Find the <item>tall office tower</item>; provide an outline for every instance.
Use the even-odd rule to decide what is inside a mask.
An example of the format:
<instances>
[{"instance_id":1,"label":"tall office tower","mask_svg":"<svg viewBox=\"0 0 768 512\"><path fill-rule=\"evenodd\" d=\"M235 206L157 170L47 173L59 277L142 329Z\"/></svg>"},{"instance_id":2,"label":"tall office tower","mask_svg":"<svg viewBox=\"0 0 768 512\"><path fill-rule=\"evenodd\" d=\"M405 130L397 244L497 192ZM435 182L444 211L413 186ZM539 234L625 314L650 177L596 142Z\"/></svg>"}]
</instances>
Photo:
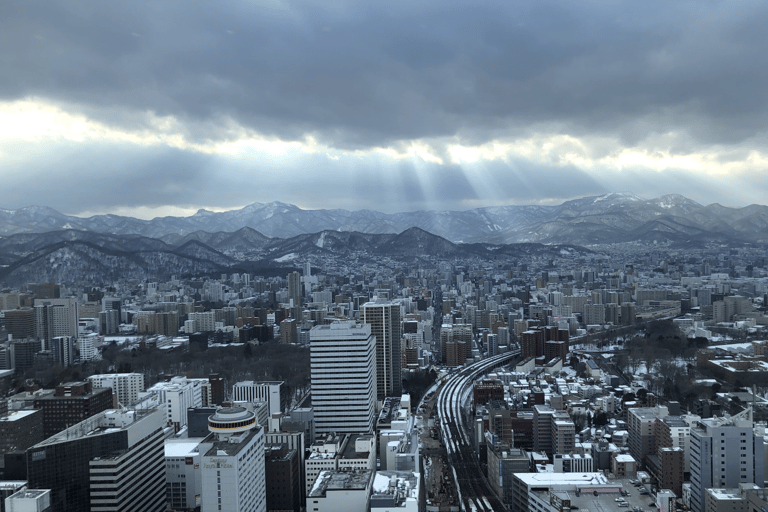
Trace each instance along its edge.
<instances>
[{"instance_id":1,"label":"tall office tower","mask_svg":"<svg viewBox=\"0 0 768 512\"><path fill-rule=\"evenodd\" d=\"M263 428L257 425L255 414L242 407L228 407L220 409L208 419L208 428L211 433L200 445L202 475L202 512L223 511L243 511L266 512L265 437Z\"/></svg>"},{"instance_id":2,"label":"tall office tower","mask_svg":"<svg viewBox=\"0 0 768 512\"><path fill-rule=\"evenodd\" d=\"M5 327L8 333L12 335L14 339L23 339L35 336L35 321L34 310L31 308L9 310L4 313L5 317L4 322Z\"/></svg>"},{"instance_id":3,"label":"tall office tower","mask_svg":"<svg viewBox=\"0 0 768 512\"><path fill-rule=\"evenodd\" d=\"M533 410L533 444L534 451L553 454L552 426L552 419L555 413L554 409L547 405L534 405Z\"/></svg>"},{"instance_id":4,"label":"tall office tower","mask_svg":"<svg viewBox=\"0 0 768 512\"><path fill-rule=\"evenodd\" d=\"M139 399L139 394L145 390L145 376L141 373L118 373L114 374L98 374L87 377L93 388L111 388L113 393L114 407L125 407L135 404Z\"/></svg>"},{"instance_id":5,"label":"tall office tower","mask_svg":"<svg viewBox=\"0 0 768 512\"><path fill-rule=\"evenodd\" d=\"M303 453L303 449L290 448L285 444L267 444L266 449L266 502L269 510L278 510L299 512L302 507L302 468L299 453Z\"/></svg>"},{"instance_id":6,"label":"tall office tower","mask_svg":"<svg viewBox=\"0 0 768 512\"><path fill-rule=\"evenodd\" d=\"M61 336L68 336L77 337L78 333L78 309L76 300L72 298L64 299L36 299L34 308L35 314L35 335L46 342L46 349L48 348L48 344L54 337Z\"/></svg>"},{"instance_id":7,"label":"tall office tower","mask_svg":"<svg viewBox=\"0 0 768 512\"><path fill-rule=\"evenodd\" d=\"M386 397L398 397L402 395L401 356L401 324L400 305L379 300L375 302L368 302L360 306L361 321L371 326L371 334L376 338L376 363L377 397L381 401Z\"/></svg>"},{"instance_id":8,"label":"tall office tower","mask_svg":"<svg viewBox=\"0 0 768 512\"><path fill-rule=\"evenodd\" d=\"M62 366L67 367L74 363L74 338L70 336L58 336L51 339L49 347L55 363L61 364Z\"/></svg>"},{"instance_id":9,"label":"tall office tower","mask_svg":"<svg viewBox=\"0 0 768 512\"><path fill-rule=\"evenodd\" d=\"M291 304L291 308L294 314L294 318L299 319L301 318L297 313L301 311L302 297L301 275L297 272L293 272L287 275L288 299Z\"/></svg>"},{"instance_id":10,"label":"tall office tower","mask_svg":"<svg viewBox=\"0 0 768 512\"><path fill-rule=\"evenodd\" d=\"M123 411L108 410L75 425L29 448L26 453L29 487L51 490L51 512L102 512L123 510L166 511L164 444L164 415L156 409Z\"/></svg>"},{"instance_id":11,"label":"tall office tower","mask_svg":"<svg viewBox=\"0 0 768 512\"><path fill-rule=\"evenodd\" d=\"M15 370L24 370L33 367L35 355L42 350L42 343L40 340L32 339L26 340L15 340L10 343L10 358L13 362Z\"/></svg>"},{"instance_id":12,"label":"tall office tower","mask_svg":"<svg viewBox=\"0 0 768 512\"><path fill-rule=\"evenodd\" d=\"M691 451L691 509L695 512L705 512L706 488L736 488L742 483L755 483L762 486L764 482L764 437L756 435L753 430L752 412L751 408L735 416L726 418L709 418L695 422L691 429L690 447Z\"/></svg>"},{"instance_id":13,"label":"tall office tower","mask_svg":"<svg viewBox=\"0 0 768 512\"><path fill-rule=\"evenodd\" d=\"M112 309L100 311L98 316L99 320L99 334L113 334L118 332L120 323L119 319L120 315L119 311Z\"/></svg>"},{"instance_id":14,"label":"tall office tower","mask_svg":"<svg viewBox=\"0 0 768 512\"><path fill-rule=\"evenodd\" d=\"M310 332L311 390L315 419L315 428L318 433L364 433L373 431L375 416L377 391L376 368L376 339L371 333L371 326L367 324L357 325L353 322L337 322L329 325L316 326Z\"/></svg>"}]
</instances>

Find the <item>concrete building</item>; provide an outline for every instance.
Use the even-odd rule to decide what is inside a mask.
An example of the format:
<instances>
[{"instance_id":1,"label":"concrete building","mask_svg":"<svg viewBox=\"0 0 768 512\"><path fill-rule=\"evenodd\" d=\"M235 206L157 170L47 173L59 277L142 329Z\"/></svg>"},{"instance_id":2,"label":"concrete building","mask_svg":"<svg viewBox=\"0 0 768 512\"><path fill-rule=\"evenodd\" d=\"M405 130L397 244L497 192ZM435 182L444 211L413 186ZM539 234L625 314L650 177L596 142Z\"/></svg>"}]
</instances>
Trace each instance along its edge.
<instances>
[{"instance_id":1,"label":"concrete building","mask_svg":"<svg viewBox=\"0 0 768 512\"><path fill-rule=\"evenodd\" d=\"M246 402L265 401L269 404L268 407L269 415L282 412L288 408L290 398L287 394L287 388L283 387L284 381L264 381L260 382L250 381L243 381L234 384L232 394L233 401L238 402Z\"/></svg>"},{"instance_id":2,"label":"concrete building","mask_svg":"<svg viewBox=\"0 0 768 512\"><path fill-rule=\"evenodd\" d=\"M691 509L695 512L705 512L706 488L736 488L743 483L755 483L762 486L764 479L764 437L754 434L750 408L739 415L726 418L715 418L703 419L693 424L691 430Z\"/></svg>"},{"instance_id":3,"label":"concrete building","mask_svg":"<svg viewBox=\"0 0 768 512\"><path fill-rule=\"evenodd\" d=\"M201 456L199 449L201 439L191 440L184 439L180 440L167 440L164 447L165 465L166 497L169 508L178 511L187 511L201 506L202 481Z\"/></svg>"},{"instance_id":4,"label":"concrete building","mask_svg":"<svg viewBox=\"0 0 768 512\"><path fill-rule=\"evenodd\" d=\"M121 406L127 407L136 403L139 399L140 393L145 391L145 379L144 374L138 373L116 373L114 374L98 374L90 376L88 380L94 388L108 388L112 389L114 402L113 407L117 408Z\"/></svg>"},{"instance_id":5,"label":"concrete building","mask_svg":"<svg viewBox=\"0 0 768 512\"><path fill-rule=\"evenodd\" d=\"M310 332L311 382L312 403L314 410L315 428L318 433L355 433L372 432L374 427L376 404L376 339L371 333L371 326L367 324L357 325L352 322L338 322L328 325L316 326Z\"/></svg>"},{"instance_id":6,"label":"concrete building","mask_svg":"<svg viewBox=\"0 0 768 512\"><path fill-rule=\"evenodd\" d=\"M299 450L290 448L285 444L271 445L267 444L265 453L266 495L267 510L274 510L300 512L303 503L302 498L302 480Z\"/></svg>"},{"instance_id":7,"label":"concrete building","mask_svg":"<svg viewBox=\"0 0 768 512\"><path fill-rule=\"evenodd\" d=\"M372 489L372 480L373 470L358 470L349 472L329 471L324 471L319 475L315 484L309 492L306 501L306 509L315 512L358 512L368 510Z\"/></svg>"},{"instance_id":8,"label":"concrete building","mask_svg":"<svg viewBox=\"0 0 768 512\"><path fill-rule=\"evenodd\" d=\"M325 438L316 442L311 445L309 454L304 462L305 468L305 480L306 491L308 496L318 477L324 471L372 471L376 469L376 445L375 438L371 435L329 435Z\"/></svg>"},{"instance_id":9,"label":"concrete building","mask_svg":"<svg viewBox=\"0 0 768 512\"><path fill-rule=\"evenodd\" d=\"M46 489L24 489L18 491L5 499L4 506L4 512L46 512L50 511L50 497L51 491Z\"/></svg>"},{"instance_id":10,"label":"concrete building","mask_svg":"<svg viewBox=\"0 0 768 512\"><path fill-rule=\"evenodd\" d=\"M419 512L419 503L421 491L419 473L395 471L378 471L374 475L370 500L370 512L394 512Z\"/></svg>"},{"instance_id":11,"label":"concrete building","mask_svg":"<svg viewBox=\"0 0 768 512\"><path fill-rule=\"evenodd\" d=\"M177 432L187 424L187 410L191 408L197 408L202 407L202 394L200 382L193 379L188 379L182 376L176 376L165 382L159 382L148 389L139 395L140 402L144 400L150 395L157 395L160 404L166 414L166 420L168 424L173 426Z\"/></svg>"},{"instance_id":12,"label":"concrete building","mask_svg":"<svg viewBox=\"0 0 768 512\"><path fill-rule=\"evenodd\" d=\"M209 418L209 429L211 433L200 445L202 476L202 501L201 512L226 511L243 511L266 512L266 483L264 449L264 429L257 425L255 415L240 406L220 409Z\"/></svg>"},{"instance_id":13,"label":"concrete building","mask_svg":"<svg viewBox=\"0 0 768 512\"><path fill-rule=\"evenodd\" d=\"M627 411L627 428L629 435L629 444L630 452L639 465L643 466L645 457L656 452L655 437L656 418L668 416L669 412L666 406L658 406L651 408L632 408Z\"/></svg>"},{"instance_id":14,"label":"concrete building","mask_svg":"<svg viewBox=\"0 0 768 512\"><path fill-rule=\"evenodd\" d=\"M47 350L49 342L55 337L62 336L78 337L78 305L76 299L72 298L54 298L52 299L35 299L34 306L35 330L35 336L45 342Z\"/></svg>"},{"instance_id":15,"label":"concrete building","mask_svg":"<svg viewBox=\"0 0 768 512\"><path fill-rule=\"evenodd\" d=\"M552 418L556 411L551 407L547 405L534 405L533 410L533 449L537 452L543 452L551 455L553 452L552 427Z\"/></svg>"},{"instance_id":16,"label":"concrete building","mask_svg":"<svg viewBox=\"0 0 768 512\"><path fill-rule=\"evenodd\" d=\"M611 484L603 473L597 472L595 473L517 473L513 475L511 498L508 508L511 512L550 511L533 505L535 498L534 492L545 492L549 494L558 491L574 492L578 489L581 494L591 493L597 489L601 493L609 491L617 494L622 487L622 483Z\"/></svg>"},{"instance_id":17,"label":"concrete building","mask_svg":"<svg viewBox=\"0 0 768 512\"><path fill-rule=\"evenodd\" d=\"M371 333L375 338L376 346L376 363L377 397L380 401L389 396L400 396L402 392L401 357L401 342L402 334L400 305L381 299L374 302L368 302L360 306L360 318L363 323L370 325Z\"/></svg>"},{"instance_id":18,"label":"concrete building","mask_svg":"<svg viewBox=\"0 0 768 512\"><path fill-rule=\"evenodd\" d=\"M14 454L21 455L30 447L42 441L45 437L43 431L43 412L39 410L24 409L8 411L0 418L0 467L3 471L3 480L26 479L26 465L18 464L22 467L8 467L11 465L6 463L6 454Z\"/></svg>"},{"instance_id":19,"label":"concrete building","mask_svg":"<svg viewBox=\"0 0 768 512\"><path fill-rule=\"evenodd\" d=\"M131 411L108 410L75 425L27 449L28 480L30 488L51 490L51 512L90 512L123 510L164 511L166 506L164 462L164 418L161 411L152 409Z\"/></svg>"},{"instance_id":20,"label":"concrete building","mask_svg":"<svg viewBox=\"0 0 768 512\"><path fill-rule=\"evenodd\" d=\"M43 433L45 437L49 437L67 428L101 412L113 408L112 390L108 388L93 388L89 382L70 382L57 386L53 394L38 397L34 399L33 404L34 409L41 409L43 413Z\"/></svg>"},{"instance_id":21,"label":"concrete building","mask_svg":"<svg viewBox=\"0 0 768 512\"><path fill-rule=\"evenodd\" d=\"M747 483L742 483L736 488L712 488L706 490L705 505L705 512L747 512L768 510L768 498L766 489L755 484Z\"/></svg>"}]
</instances>

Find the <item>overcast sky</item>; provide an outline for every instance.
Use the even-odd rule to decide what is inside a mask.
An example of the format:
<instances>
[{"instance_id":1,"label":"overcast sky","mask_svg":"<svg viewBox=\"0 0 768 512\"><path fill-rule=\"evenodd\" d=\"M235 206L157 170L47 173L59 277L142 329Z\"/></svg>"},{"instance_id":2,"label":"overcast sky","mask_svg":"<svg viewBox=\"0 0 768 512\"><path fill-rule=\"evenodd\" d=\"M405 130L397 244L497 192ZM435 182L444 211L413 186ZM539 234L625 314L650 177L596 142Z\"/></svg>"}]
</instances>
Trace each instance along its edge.
<instances>
[{"instance_id":1,"label":"overcast sky","mask_svg":"<svg viewBox=\"0 0 768 512\"><path fill-rule=\"evenodd\" d=\"M165 214L189 215L199 208L221 210L277 200L308 208L372 209L389 212L423 209L458 210L502 204L558 204L574 197L626 191L647 198L677 192L699 202L738 206L768 203L768 3L757 1L497 1L463 2L427 0L379 2L181 1L68 1L8 0L0 9L0 207L12 209L35 204L78 216L110 212L148 218Z\"/></svg>"}]
</instances>

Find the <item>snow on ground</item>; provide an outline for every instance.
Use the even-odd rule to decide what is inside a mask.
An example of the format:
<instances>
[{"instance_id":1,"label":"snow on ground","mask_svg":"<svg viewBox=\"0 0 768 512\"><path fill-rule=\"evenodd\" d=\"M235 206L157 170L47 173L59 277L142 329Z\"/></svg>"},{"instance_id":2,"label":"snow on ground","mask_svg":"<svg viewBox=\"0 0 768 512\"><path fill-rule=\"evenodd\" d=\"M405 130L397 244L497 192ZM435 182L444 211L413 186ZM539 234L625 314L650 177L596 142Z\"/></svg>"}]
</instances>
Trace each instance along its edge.
<instances>
[{"instance_id":1,"label":"snow on ground","mask_svg":"<svg viewBox=\"0 0 768 512\"><path fill-rule=\"evenodd\" d=\"M292 260L296 258L298 254L294 253L290 253L288 254L283 256L279 258L277 258L273 261L279 262L283 262Z\"/></svg>"}]
</instances>

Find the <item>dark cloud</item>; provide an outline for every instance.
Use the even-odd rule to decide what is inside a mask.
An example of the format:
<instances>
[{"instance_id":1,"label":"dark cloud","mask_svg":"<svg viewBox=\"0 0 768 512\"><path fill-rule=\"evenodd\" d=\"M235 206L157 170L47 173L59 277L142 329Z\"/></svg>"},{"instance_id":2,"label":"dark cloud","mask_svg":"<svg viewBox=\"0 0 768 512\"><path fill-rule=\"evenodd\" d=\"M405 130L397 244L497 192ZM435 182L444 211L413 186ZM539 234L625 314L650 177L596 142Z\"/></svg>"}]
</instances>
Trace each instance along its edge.
<instances>
[{"instance_id":1,"label":"dark cloud","mask_svg":"<svg viewBox=\"0 0 768 512\"><path fill-rule=\"evenodd\" d=\"M458 134L469 140L482 140L539 123L558 123L571 133L619 135L626 144L635 144L653 132L686 131L699 143L742 141L763 130L768 106L766 33L764 27L768 4L756 2L648 2L637 4L605 2L392 2L384 4L225 2L44 2L5 2L0 19L0 93L6 99L36 96L73 104L94 117L135 128L145 121L125 110L176 116L193 127L190 135L200 141L222 137L212 126L227 115L260 132L290 139L312 134L321 140L345 147L382 146L396 140Z\"/></svg>"},{"instance_id":2,"label":"dark cloud","mask_svg":"<svg viewBox=\"0 0 768 512\"><path fill-rule=\"evenodd\" d=\"M141 206L152 208L167 206L233 208L254 202L284 201L309 208L373 209L390 213L417 210L462 210L489 204L528 204L542 201L559 202L578 196L599 194L608 191L586 173L574 167L543 166L520 159L510 163L492 162L475 168L408 160L392 161L373 156L332 160L320 153L300 155L291 161L290 166L305 171L290 171L280 158L222 157L152 146L146 147L89 143L76 146L49 144L44 149L32 144L16 148L24 154L35 150L39 153L33 161L25 159L6 165L3 171L3 198L0 207L13 209L33 204L50 206L64 213L104 212Z\"/></svg>"}]
</instances>

